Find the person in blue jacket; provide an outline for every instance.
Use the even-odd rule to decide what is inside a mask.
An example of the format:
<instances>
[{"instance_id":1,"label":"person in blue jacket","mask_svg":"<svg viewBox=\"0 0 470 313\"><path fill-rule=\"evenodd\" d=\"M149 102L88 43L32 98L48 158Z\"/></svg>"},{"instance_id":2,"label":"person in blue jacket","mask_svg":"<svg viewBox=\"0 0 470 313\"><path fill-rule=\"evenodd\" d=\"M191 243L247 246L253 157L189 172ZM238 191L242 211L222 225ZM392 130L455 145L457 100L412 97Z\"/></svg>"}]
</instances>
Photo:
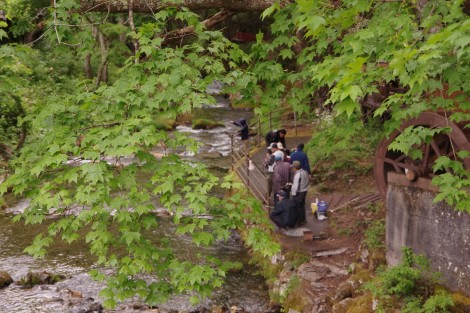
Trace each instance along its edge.
<instances>
[{"instance_id":1,"label":"person in blue jacket","mask_svg":"<svg viewBox=\"0 0 470 313\"><path fill-rule=\"evenodd\" d=\"M299 144L295 152L293 152L290 156L290 161L291 165L294 161L299 161L302 169L305 170L310 176L311 172L308 156L303 152L304 144L302 143L300 144Z\"/></svg>"}]
</instances>

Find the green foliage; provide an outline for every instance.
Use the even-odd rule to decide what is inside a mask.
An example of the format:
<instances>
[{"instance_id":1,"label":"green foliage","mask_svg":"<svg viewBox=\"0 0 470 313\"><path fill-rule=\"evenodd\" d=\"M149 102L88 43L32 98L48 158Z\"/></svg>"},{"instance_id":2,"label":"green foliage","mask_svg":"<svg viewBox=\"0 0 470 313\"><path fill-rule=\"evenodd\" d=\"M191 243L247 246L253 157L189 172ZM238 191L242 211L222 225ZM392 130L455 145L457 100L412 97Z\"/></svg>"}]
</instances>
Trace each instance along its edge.
<instances>
[{"instance_id":1,"label":"green foliage","mask_svg":"<svg viewBox=\"0 0 470 313\"><path fill-rule=\"evenodd\" d=\"M294 250L290 251L288 251L285 256L286 258L286 260L290 261L291 266L295 268L296 268L310 260L310 256L300 251Z\"/></svg>"},{"instance_id":2,"label":"green foliage","mask_svg":"<svg viewBox=\"0 0 470 313\"><path fill-rule=\"evenodd\" d=\"M312 163L316 165L317 169L321 171L323 165L324 171L337 170L353 170L358 174L362 174L370 170L370 162L363 162L373 154L380 135L379 126L371 122L365 127L359 119L348 119L343 116L333 117L326 114L320 116L319 123L313 136L311 142L307 145L306 149ZM335 161L332 165L331 160Z\"/></svg>"},{"instance_id":3,"label":"green foliage","mask_svg":"<svg viewBox=\"0 0 470 313\"><path fill-rule=\"evenodd\" d=\"M52 223L46 231L38 235L27 251L37 257L43 256L54 239L72 243L79 238L79 230L87 227L85 239L100 265L115 268L114 274L106 277L107 286L101 293L107 307L112 307L127 298L138 296L151 304L161 303L174 293L191 293L193 302L205 297L222 284L227 269L221 261L201 255L196 255L189 259L173 254L167 238L151 238L146 234L160 226L154 212L156 206L165 208L172 215L176 234L190 235L195 245L204 246L228 239L231 232L244 226L246 221L262 226L248 230L247 245L265 257L270 257L279 251L279 245L273 244L267 228L263 226L268 220L260 203L247 196L242 197L231 177L220 179L210 172L206 165L184 161L174 152L183 149L194 152L200 144L180 132L170 133L157 129L155 120L173 118L214 102L213 98L205 93L208 85L215 79L231 81L239 63L249 57L218 32L205 31L194 13L184 10L169 9L150 24L142 25L134 36L140 40L138 55L145 55L146 59L137 63L133 56L127 60L111 84L89 89L88 81L74 85L74 92L66 88L67 94L56 92L44 99L44 104L33 106L24 119L35 135L11 164L15 171L0 188L2 194L10 187L14 194L30 198L32 204L19 218L27 224L40 223L52 211L62 217ZM161 47L161 39L154 37L154 33L169 17L196 26L197 37L192 41L176 47ZM73 1L61 1L56 13L61 22L80 22L80 17L67 12L77 4ZM81 38L74 28L58 27L59 42L72 42ZM150 151L157 144L164 144L170 153L159 160ZM222 199L213 195L214 188L236 191L233 196ZM60 79L75 72L72 66L57 73ZM49 56L59 53L64 55L81 53L76 51L63 52L59 50L49 51ZM134 162L122 167L123 157L134 157ZM150 281L142 280L142 275L149 275L156 279ZM102 30L108 34L119 30L112 30L103 25ZM105 277L96 271L93 276L99 280ZM73 85L74 80L54 82ZM12 66L6 70L14 71L22 68ZM245 213L246 208L252 208L251 214ZM77 216L70 215L76 210L80 211ZM43 49L50 49L44 41ZM215 217L207 220L206 215ZM182 213L191 212L189 216Z\"/></svg>"},{"instance_id":4,"label":"green foliage","mask_svg":"<svg viewBox=\"0 0 470 313\"><path fill-rule=\"evenodd\" d=\"M360 159L370 156L382 131L373 121L365 125L360 120L360 102L384 84L399 84L404 93L392 93L375 112L377 119L384 113L391 117L384 125L387 133L397 129L405 119L419 115L422 111L439 109L447 114L449 121L461 121L468 118L470 82L467 77L470 70L470 21L461 8L461 1L440 0L430 1L418 8L413 1L406 2L357 0L336 3L304 1L281 5L277 2L261 15L271 22L271 40L266 41L260 32L248 55L218 32L205 29L199 16L183 7L161 10L150 16L135 16L136 31L117 24L118 16L97 13L77 14L78 0L57 1L56 11L44 11L44 34L34 49L12 44L0 46L1 110L15 118L0 118L6 139L13 142L20 123L27 123L33 134L19 157L10 164L16 171L0 188L2 193L11 187L15 194L31 198L31 207L21 216L28 224L40 223L52 209L65 218L58 219L27 250L40 257L55 237L70 243L77 239L79 228L90 227L86 239L100 263L117 269L102 294L108 307L137 294L150 303L163 302L172 292L195 292L204 296L220 284L224 274L217 261L198 256L191 262L173 255L164 237L154 243L143 234L159 225L153 213L155 202L171 212L178 234L191 234L196 245L207 245L227 238L232 230L244 225L245 218L260 226L266 222L265 213L258 202L238 193L222 201L210 193L216 186L226 190L236 186L229 177L221 181L200 164L189 164L174 154L155 160L150 150L157 144L165 144L171 152L180 149L195 151L199 144L179 133L170 134L155 127L154 118L173 119L214 101L204 90L216 78L226 86L226 90L258 105L254 112L266 121L277 108L290 108L300 116L310 115L317 106L328 105L334 114L321 120L320 129L306 149L315 165L335 157L334 169L353 169ZM435 177L435 183L443 187L440 197L460 209L469 208L468 173L454 161L443 158L436 162L436 169L453 168L452 173ZM0 37L20 37L37 25L37 9L48 4L44 1L6 1L12 28L0 31ZM414 292L425 271L404 264L382 278L387 288L376 288L385 296ZM273 244L265 227L250 227L246 235L246 243L264 257L274 255L280 247ZM411 147L415 139L429 140L430 135L442 131L417 127L402 134L394 147L419 158ZM81 81L84 76L79 71L83 59L90 54L93 69L110 62L108 83ZM195 35L174 45L166 44L161 35L179 26L193 26ZM118 39L123 32L128 41L139 40L139 47L134 56ZM120 160L131 155L136 161L122 168ZM154 275L156 282L149 283L139 278L141 274ZM82 209L76 218L66 217L73 207ZM370 171L370 165L361 165L360 172ZM192 217L182 216L185 209L192 211ZM208 214L214 216L213 220L199 218ZM20 105L27 116L20 118ZM104 37L105 45L98 44L100 36ZM249 215L243 212L246 208L253 208Z\"/></svg>"},{"instance_id":5,"label":"green foliage","mask_svg":"<svg viewBox=\"0 0 470 313\"><path fill-rule=\"evenodd\" d=\"M385 248L385 220L376 220L371 223L368 227L365 232L365 240L364 240L366 244L369 249L381 249Z\"/></svg>"},{"instance_id":6,"label":"green foliage","mask_svg":"<svg viewBox=\"0 0 470 313\"><path fill-rule=\"evenodd\" d=\"M311 112L312 107L325 104L333 108L333 115L347 117L356 120L365 96L377 93L380 86L400 86L401 92L392 92L375 110L375 117L385 116L387 120L384 126L387 134L400 127L406 119L418 116L421 112L438 110L444 113L449 122L469 121L469 116L466 112L470 107L469 83L465 76L470 70L470 52L469 48L470 20L462 10L462 1L428 1L417 8L414 2L378 2L359 0L332 4L324 1L299 1L281 8L275 5L264 12L264 17L269 15L273 20L271 29L274 39L267 44L259 40L252 50L253 59L257 62L250 69L257 82L266 88L258 90L254 86L244 96L261 92L258 96L263 107L255 110L261 117L286 102L298 113ZM405 130L390 147L404 152L414 159L419 158L421 154L414 144L428 142L433 135L449 131L447 122L434 129L417 127ZM460 174L453 177L436 178L434 182L445 188L440 197L461 209L468 206L469 200L467 179ZM347 124L343 131L339 130L337 139L327 135L328 140L313 139L313 149L332 156L331 148L339 145L354 144L354 140L343 140L339 138L354 138L360 125ZM335 168L348 167L340 159ZM335 158L339 158L345 153L334 153ZM272 69L269 75L265 68ZM355 159L348 156L345 161Z\"/></svg>"},{"instance_id":7,"label":"green foliage","mask_svg":"<svg viewBox=\"0 0 470 313\"><path fill-rule=\"evenodd\" d=\"M44 14L44 9L48 7L50 3L48 0L38 0L34 1L26 0L4 0L0 2L0 7L5 11L7 19L11 21L11 25L8 30L12 37L18 37L22 36L31 31L35 29L36 25L34 24L40 22L40 15Z\"/></svg>"},{"instance_id":8,"label":"green foliage","mask_svg":"<svg viewBox=\"0 0 470 313\"><path fill-rule=\"evenodd\" d=\"M444 156L438 159L435 164L433 170L435 171L446 170L450 169L450 170L433 178L432 183L439 187L439 194L435 197L434 202L442 201L446 201L449 205L453 206L460 211L470 212L470 198L467 191L470 186L470 172L464 168L461 161L456 161ZM467 157L467 151L463 151L459 154L462 159Z\"/></svg>"},{"instance_id":9,"label":"green foliage","mask_svg":"<svg viewBox=\"0 0 470 313\"><path fill-rule=\"evenodd\" d=\"M454 305L453 300L449 294L441 291L435 292L435 287L440 278L440 274L432 271L428 260L422 255L417 255L413 253L411 249L405 247L403 250L403 259L401 263L384 271L379 273L373 281L365 285L366 290L370 291L379 302L379 308L383 311L385 307L396 305L400 303L397 298L406 301L402 312L430 312L448 312L446 309ZM389 301L392 297L396 297L394 301Z\"/></svg>"}]
</instances>

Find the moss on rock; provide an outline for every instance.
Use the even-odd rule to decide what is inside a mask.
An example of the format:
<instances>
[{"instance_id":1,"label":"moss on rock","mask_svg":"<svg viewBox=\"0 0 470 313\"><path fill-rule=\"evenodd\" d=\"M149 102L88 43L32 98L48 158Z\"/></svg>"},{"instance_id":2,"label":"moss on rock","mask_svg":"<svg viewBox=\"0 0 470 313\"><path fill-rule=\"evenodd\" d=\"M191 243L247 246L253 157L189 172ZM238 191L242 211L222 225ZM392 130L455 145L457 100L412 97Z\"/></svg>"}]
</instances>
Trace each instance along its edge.
<instances>
[{"instance_id":1,"label":"moss on rock","mask_svg":"<svg viewBox=\"0 0 470 313\"><path fill-rule=\"evenodd\" d=\"M176 126L177 125L176 120L172 119L156 118L153 122L153 124L157 130L164 130L168 131L173 130Z\"/></svg>"},{"instance_id":2,"label":"moss on rock","mask_svg":"<svg viewBox=\"0 0 470 313\"><path fill-rule=\"evenodd\" d=\"M353 299L348 304L347 308L346 313L370 313L374 312L373 307L372 295L370 294L365 294L363 295Z\"/></svg>"},{"instance_id":3,"label":"moss on rock","mask_svg":"<svg viewBox=\"0 0 470 313\"><path fill-rule=\"evenodd\" d=\"M211 129L219 127L223 127L224 125L223 123L214 121L209 119L194 119L192 123L192 128L195 129Z\"/></svg>"},{"instance_id":4,"label":"moss on rock","mask_svg":"<svg viewBox=\"0 0 470 313\"><path fill-rule=\"evenodd\" d=\"M370 270L375 272L379 267L387 264L386 258L385 251L377 249L375 249L370 253L369 260L369 268Z\"/></svg>"},{"instance_id":5,"label":"moss on rock","mask_svg":"<svg viewBox=\"0 0 470 313\"><path fill-rule=\"evenodd\" d=\"M54 284L66 278L62 275L53 274L43 271L45 272L33 272L29 271L28 274L16 282L18 283L16 284L30 287L37 285L44 284Z\"/></svg>"}]
</instances>

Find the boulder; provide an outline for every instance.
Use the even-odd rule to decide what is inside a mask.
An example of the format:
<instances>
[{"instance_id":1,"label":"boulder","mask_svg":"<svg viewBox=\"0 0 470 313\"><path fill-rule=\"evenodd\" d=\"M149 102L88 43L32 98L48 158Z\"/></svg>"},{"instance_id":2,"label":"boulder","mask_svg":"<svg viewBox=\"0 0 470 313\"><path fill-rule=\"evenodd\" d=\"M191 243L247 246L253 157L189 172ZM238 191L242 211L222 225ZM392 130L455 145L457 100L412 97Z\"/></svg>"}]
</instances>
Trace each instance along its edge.
<instances>
[{"instance_id":1,"label":"boulder","mask_svg":"<svg viewBox=\"0 0 470 313\"><path fill-rule=\"evenodd\" d=\"M177 124L176 120L172 119L156 118L153 122L154 127L158 130L164 130L168 131L172 130L176 128Z\"/></svg>"},{"instance_id":2,"label":"boulder","mask_svg":"<svg viewBox=\"0 0 470 313\"><path fill-rule=\"evenodd\" d=\"M351 281L347 280L340 284L336 290L335 294L332 299L332 301L336 303L348 298L352 298L354 291L354 287Z\"/></svg>"},{"instance_id":3,"label":"boulder","mask_svg":"<svg viewBox=\"0 0 470 313\"><path fill-rule=\"evenodd\" d=\"M51 274L51 273L45 271L41 272L33 272L29 271L25 276L20 279L17 283L19 285L30 287L37 285L46 284L54 284L66 278L62 275Z\"/></svg>"},{"instance_id":4,"label":"boulder","mask_svg":"<svg viewBox=\"0 0 470 313\"><path fill-rule=\"evenodd\" d=\"M5 271L0 271L0 289L8 287L12 282L13 284L13 280L9 274Z\"/></svg>"},{"instance_id":5,"label":"boulder","mask_svg":"<svg viewBox=\"0 0 470 313\"><path fill-rule=\"evenodd\" d=\"M214 159L222 157L222 154L220 152L216 151L211 151L213 152L207 152L199 153L198 155L201 157L210 159Z\"/></svg>"},{"instance_id":6,"label":"boulder","mask_svg":"<svg viewBox=\"0 0 470 313\"><path fill-rule=\"evenodd\" d=\"M192 123L192 128L195 129L205 129L203 130L209 129L213 129L219 127L224 127L224 124L220 122L212 121L214 120L204 119L194 119Z\"/></svg>"}]
</instances>

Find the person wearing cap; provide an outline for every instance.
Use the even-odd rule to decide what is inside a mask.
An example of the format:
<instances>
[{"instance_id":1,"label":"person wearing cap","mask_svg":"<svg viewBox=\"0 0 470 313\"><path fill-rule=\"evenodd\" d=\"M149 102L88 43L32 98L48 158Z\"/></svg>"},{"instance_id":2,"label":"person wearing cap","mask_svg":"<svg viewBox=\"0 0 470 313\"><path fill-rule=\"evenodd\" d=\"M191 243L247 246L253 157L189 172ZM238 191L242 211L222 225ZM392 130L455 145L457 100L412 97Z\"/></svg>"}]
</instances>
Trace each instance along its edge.
<instances>
[{"instance_id":1,"label":"person wearing cap","mask_svg":"<svg viewBox=\"0 0 470 313\"><path fill-rule=\"evenodd\" d=\"M304 144L302 143L297 146L297 147L296 151L291 154L290 157L290 161L291 165L294 161L299 161L301 165L301 168L305 170L310 176L311 172L311 171L308 157L304 151L303 153Z\"/></svg>"},{"instance_id":2,"label":"person wearing cap","mask_svg":"<svg viewBox=\"0 0 470 313\"><path fill-rule=\"evenodd\" d=\"M273 169L272 182L272 191L274 195L274 203L278 202L277 201L276 193L280 192L283 187L290 181L290 175L291 171L289 162L284 162L283 158L279 155L275 155L275 161Z\"/></svg>"},{"instance_id":3,"label":"person wearing cap","mask_svg":"<svg viewBox=\"0 0 470 313\"><path fill-rule=\"evenodd\" d=\"M276 143L281 142L284 148L288 148L286 146L285 138L286 134L286 130L285 129L282 129L278 130L274 130L267 133L265 137L266 146L268 147L271 143Z\"/></svg>"},{"instance_id":4,"label":"person wearing cap","mask_svg":"<svg viewBox=\"0 0 470 313\"><path fill-rule=\"evenodd\" d=\"M272 143L268 148L268 153L265 158L264 163L265 167L267 168L269 172L273 172L274 162L275 164L275 158L276 156L280 156L283 161L284 157L284 153L278 149L278 145L276 143ZM271 154L269 154L269 151L271 151Z\"/></svg>"},{"instance_id":5,"label":"person wearing cap","mask_svg":"<svg viewBox=\"0 0 470 313\"><path fill-rule=\"evenodd\" d=\"M299 217L298 225L300 226L306 223L305 203L306 195L308 190L309 182L309 176L307 172L301 167L301 163L298 161L293 161L292 166L294 174L291 191L292 200L294 201L297 213Z\"/></svg>"},{"instance_id":6,"label":"person wearing cap","mask_svg":"<svg viewBox=\"0 0 470 313\"><path fill-rule=\"evenodd\" d=\"M288 198L288 194L285 190L281 190L275 195L279 198L273 210L270 215L271 220L275 223L278 228L282 229L295 227L297 221L297 217L295 209L295 203Z\"/></svg>"}]
</instances>

